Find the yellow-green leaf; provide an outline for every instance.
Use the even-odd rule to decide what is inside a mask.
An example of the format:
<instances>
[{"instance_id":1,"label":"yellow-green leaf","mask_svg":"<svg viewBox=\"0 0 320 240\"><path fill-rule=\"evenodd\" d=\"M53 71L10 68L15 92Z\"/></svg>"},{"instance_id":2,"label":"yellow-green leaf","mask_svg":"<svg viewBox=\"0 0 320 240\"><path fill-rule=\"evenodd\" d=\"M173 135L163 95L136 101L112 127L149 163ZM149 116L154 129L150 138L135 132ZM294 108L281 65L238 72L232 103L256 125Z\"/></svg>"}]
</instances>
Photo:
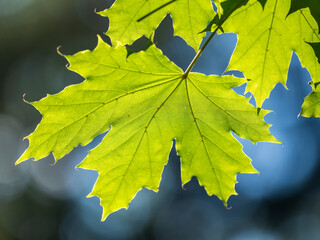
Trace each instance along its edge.
<instances>
[{"instance_id":1,"label":"yellow-green leaf","mask_svg":"<svg viewBox=\"0 0 320 240\"><path fill-rule=\"evenodd\" d=\"M313 91L306 97L302 106L302 109L300 114L305 117L320 117L320 94L319 83L315 84L312 81L311 84Z\"/></svg>"},{"instance_id":2,"label":"yellow-green leaf","mask_svg":"<svg viewBox=\"0 0 320 240\"><path fill-rule=\"evenodd\" d=\"M173 139L176 139L177 152L181 156L182 184L186 183L195 175L198 179L200 184L205 187L209 195L217 195L225 204L230 196L236 193L234 188L237 173L253 173L257 172L251 165L251 160L243 153L241 144L232 136L232 132L255 143L259 141L278 141L268 132L269 125L264 122L263 118L267 111L261 110L260 115L256 115L256 108L251 105L245 97L236 94L231 88L243 84L246 80L228 76L222 77L197 73L190 73L186 78L181 69L167 59L156 46L151 46L144 52L132 54L126 59L126 50L124 46L111 47L100 40L94 51L85 51L66 57L70 64L70 69L82 75L86 80L79 84L70 86L55 95L50 95L37 102L32 103L43 116L41 123L29 137L30 145L17 163L32 158L37 160L46 156L52 152L57 161L78 144L86 144L99 134L106 131L111 127L110 132L105 136L100 145L92 150L78 167L98 171L99 176L90 196L98 196L101 200L104 219L111 213L121 208L127 208L129 203L138 191L144 187L157 191L164 166L167 162Z\"/></svg>"},{"instance_id":3,"label":"yellow-green leaf","mask_svg":"<svg viewBox=\"0 0 320 240\"><path fill-rule=\"evenodd\" d=\"M319 74L320 70L318 60L312 48L309 43L320 42L318 27L308 8L301 9L287 16L290 8L290 0L268 0L263 8L258 0L250 0L247 5L240 8L233 12L231 16L226 20L222 27L225 32L234 32L238 34L239 40L229 66L227 70L238 70L242 71L248 80L247 91L252 92L256 100L257 106L260 107L265 99L268 98L271 91L278 82L285 85L292 52L295 51L299 57L302 63L309 71L314 82L320 82Z\"/></svg>"},{"instance_id":4,"label":"yellow-green leaf","mask_svg":"<svg viewBox=\"0 0 320 240\"><path fill-rule=\"evenodd\" d=\"M196 50L198 49L203 37L205 36L205 33L200 33L215 15L212 4L210 0L138 0L134 1L130 0L116 0L112 7L100 13L103 16L109 17L110 21L109 29L107 33L114 45L118 41L124 44L130 44L140 37L144 35L149 38L165 16L169 13L172 17L175 34L181 37L192 47Z\"/></svg>"}]
</instances>

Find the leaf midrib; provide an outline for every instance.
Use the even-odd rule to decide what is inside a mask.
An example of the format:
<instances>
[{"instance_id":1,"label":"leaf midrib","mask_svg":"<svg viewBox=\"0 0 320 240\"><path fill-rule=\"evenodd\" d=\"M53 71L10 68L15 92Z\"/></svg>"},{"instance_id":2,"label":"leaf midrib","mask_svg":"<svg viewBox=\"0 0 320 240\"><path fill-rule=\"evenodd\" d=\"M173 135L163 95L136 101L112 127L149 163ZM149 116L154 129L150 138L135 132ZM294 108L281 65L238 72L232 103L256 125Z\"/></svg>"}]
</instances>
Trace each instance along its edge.
<instances>
[{"instance_id":1,"label":"leaf midrib","mask_svg":"<svg viewBox=\"0 0 320 240\"><path fill-rule=\"evenodd\" d=\"M114 195L115 196L117 196L118 193L122 185L125 180L124 179L131 165L134 161L135 157L145 135L152 121L156 115L159 111L170 98L178 88L180 86L184 79L182 77L181 79L176 86L171 92L160 105L155 112L151 117L145 128L145 129L139 141L134 153L133 154L131 159L123 175L122 174L122 179L121 179L117 189ZM111 201L109 202L108 207L107 209L109 210L116 197L114 197L113 197Z\"/></svg>"},{"instance_id":2,"label":"leaf midrib","mask_svg":"<svg viewBox=\"0 0 320 240\"><path fill-rule=\"evenodd\" d=\"M89 59L82 59L84 58L80 59L84 62L86 62L95 65L99 65L110 68L123 70L124 71L133 72L141 74L161 76L172 76L177 74L178 72L179 74L178 68L176 72L177 73L169 73L163 74L159 73L145 72L138 70L131 69L127 68L119 67L103 63L99 62L99 63L91 61L87 60ZM71 65L70 68L72 70L73 70ZM173 70L171 69L170 69L171 71Z\"/></svg>"}]
</instances>

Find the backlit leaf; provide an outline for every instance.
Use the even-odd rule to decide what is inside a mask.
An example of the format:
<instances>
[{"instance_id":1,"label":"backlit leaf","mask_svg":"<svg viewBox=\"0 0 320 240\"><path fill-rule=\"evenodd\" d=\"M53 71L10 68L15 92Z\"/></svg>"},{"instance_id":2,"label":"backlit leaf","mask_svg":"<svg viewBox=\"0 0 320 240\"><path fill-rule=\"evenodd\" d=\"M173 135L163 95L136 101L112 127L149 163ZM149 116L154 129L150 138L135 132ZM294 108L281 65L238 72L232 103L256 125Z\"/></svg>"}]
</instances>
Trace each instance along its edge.
<instances>
[{"instance_id":1,"label":"backlit leaf","mask_svg":"<svg viewBox=\"0 0 320 240\"><path fill-rule=\"evenodd\" d=\"M33 158L37 160L46 156L52 152L57 161L79 144L85 145L99 134L111 128L98 147L94 148L79 166L81 168L96 170L99 176L90 196L98 196L101 200L104 219L111 213L121 208L126 208L133 197L143 187L157 191L159 186L163 169L167 162L173 139L176 139L177 153L181 158L182 184L186 183L195 175L199 181L200 185L204 186L209 195L217 195L226 205L229 196L235 194L236 173L253 173L257 172L251 165L251 160L243 153L241 144L233 137L232 132L255 143L259 141L278 141L269 134L268 126L263 119L267 111L263 110L257 116L255 107L248 103L248 99L235 93L232 88L243 84L246 80L229 76L221 77L212 75L208 76L198 73L191 73L186 77L180 68L171 62L153 44L144 52L132 54L126 59L127 50L124 46L111 47L99 39L97 47L92 51L85 51L66 57L70 64L70 69L82 75L86 80L79 84L70 86L55 95L50 95L37 102L31 103L43 114L43 119L34 132L29 136L30 146L17 162Z\"/></svg>"},{"instance_id":2,"label":"backlit leaf","mask_svg":"<svg viewBox=\"0 0 320 240\"><path fill-rule=\"evenodd\" d=\"M247 90L253 93L259 108L278 82L285 85L292 52L295 51L300 59L303 66L308 69L315 83L320 81L319 75L320 71L318 60L312 48L309 43L316 43L320 42L318 27L308 8L300 9L288 16L290 5L290 0L268 0L265 4L264 9L258 0L250 0L246 5L236 10L232 14L222 26L224 32L234 32L238 34L239 40L229 66L227 70L239 70L243 72L248 81Z\"/></svg>"},{"instance_id":3,"label":"backlit leaf","mask_svg":"<svg viewBox=\"0 0 320 240\"><path fill-rule=\"evenodd\" d=\"M144 35L149 38L165 16L169 13L173 19L173 23L175 34L181 37L192 47L196 50L198 49L203 37L205 36L205 33L200 33L212 19L215 14L212 4L210 0L138 0L134 1L130 0L116 0L112 7L100 13L103 16L109 17L110 21L109 29L107 33L114 44L118 41L124 44L130 44L140 37Z\"/></svg>"}]
</instances>

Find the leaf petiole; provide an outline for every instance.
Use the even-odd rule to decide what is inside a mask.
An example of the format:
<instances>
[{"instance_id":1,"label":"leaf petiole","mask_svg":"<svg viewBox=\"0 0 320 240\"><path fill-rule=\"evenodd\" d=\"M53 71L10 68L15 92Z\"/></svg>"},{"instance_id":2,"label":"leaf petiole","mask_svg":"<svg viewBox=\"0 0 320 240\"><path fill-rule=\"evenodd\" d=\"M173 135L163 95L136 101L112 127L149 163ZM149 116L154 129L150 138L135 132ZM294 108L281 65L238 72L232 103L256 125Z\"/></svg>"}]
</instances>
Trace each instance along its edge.
<instances>
[{"instance_id":1,"label":"leaf petiole","mask_svg":"<svg viewBox=\"0 0 320 240\"><path fill-rule=\"evenodd\" d=\"M170 4L178 0L172 0L160 6L147 14L143 16L137 20L135 21L139 22L143 20L151 15L156 12L160 10Z\"/></svg>"},{"instance_id":2,"label":"leaf petiole","mask_svg":"<svg viewBox=\"0 0 320 240\"><path fill-rule=\"evenodd\" d=\"M211 34L207 40L205 42L201 48L200 48L195 56L182 76L183 79L185 79L187 78L189 73L192 69L199 58L207 46L219 29L221 29L222 24L227 20L230 16L242 3L242 1L240 1L228 15L220 21L218 25L216 25L215 29Z\"/></svg>"}]
</instances>

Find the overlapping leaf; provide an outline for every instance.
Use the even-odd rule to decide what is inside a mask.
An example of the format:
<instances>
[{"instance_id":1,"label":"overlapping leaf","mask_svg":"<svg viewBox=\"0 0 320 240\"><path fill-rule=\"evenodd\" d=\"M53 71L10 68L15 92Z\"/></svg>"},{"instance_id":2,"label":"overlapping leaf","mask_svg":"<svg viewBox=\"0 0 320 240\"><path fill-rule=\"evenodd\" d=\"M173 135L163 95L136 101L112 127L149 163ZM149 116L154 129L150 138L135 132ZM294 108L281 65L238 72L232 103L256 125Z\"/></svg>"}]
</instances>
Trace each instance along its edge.
<instances>
[{"instance_id":1,"label":"overlapping leaf","mask_svg":"<svg viewBox=\"0 0 320 240\"><path fill-rule=\"evenodd\" d=\"M214 3L217 9L217 13L220 17L223 13L223 8L222 3L226 1L227 0L214 0Z\"/></svg>"},{"instance_id":2,"label":"overlapping leaf","mask_svg":"<svg viewBox=\"0 0 320 240\"><path fill-rule=\"evenodd\" d=\"M313 91L306 97L302 106L301 115L305 117L320 117L320 92L319 83L317 83L311 82L311 84Z\"/></svg>"},{"instance_id":3,"label":"overlapping leaf","mask_svg":"<svg viewBox=\"0 0 320 240\"><path fill-rule=\"evenodd\" d=\"M312 15L316 21L318 26L320 25L320 1L316 0L291 0L292 3L291 6L289 13L290 14L296 11L300 11L300 9L308 7ZM318 59L319 61L320 57L320 42L318 41L309 43L313 48ZM315 29L315 31L320 29L318 28L319 29Z\"/></svg>"},{"instance_id":4,"label":"overlapping leaf","mask_svg":"<svg viewBox=\"0 0 320 240\"><path fill-rule=\"evenodd\" d=\"M234 32L238 34L239 41L227 70L241 70L249 81L247 87L248 91L252 92L255 97L258 107L261 107L262 103L269 95L271 91L277 83L281 83L285 85L291 57L293 50L298 54L303 66L307 67L311 75L314 82L319 82L319 72L320 70L318 60L312 48L309 43L315 43L320 42L317 23L311 15L308 8L301 9L287 16L290 8L290 0L268 0L263 8L258 0L250 0L246 5L236 10L232 14L224 23L222 27L225 32Z\"/></svg>"},{"instance_id":5,"label":"overlapping leaf","mask_svg":"<svg viewBox=\"0 0 320 240\"><path fill-rule=\"evenodd\" d=\"M210 195L216 194L225 204L230 195L235 194L236 173L253 173L257 171L250 165L250 160L242 151L242 147L231 134L231 130L239 136L254 141L276 141L270 134L268 130L269 125L264 122L263 117L267 112L263 110L258 117L254 107L248 103L248 99L238 95L231 88L242 84L246 80L233 77L206 76L198 73L191 73L186 77L180 69L166 58L155 46L150 46L146 51L130 55L125 62L127 51L124 46L110 47L100 39L94 51L85 51L66 57L70 64L70 69L82 75L86 80L82 83L68 87L57 95L50 95L39 101L32 103L44 116L36 131L29 136L30 146L17 162L21 162L30 158L40 159L52 152L57 160L79 144L88 144L97 134L107 131L111 125L110 131L99 146L92 150L79 167L98 171L99 177L90 196L99 196L103 209L103 220L112 212L126 207L137 192L144 187L157 191L163 168L167 161L173 138L176 139L177 152L181 156L182 184L186 183L195 175Z\"/></svg>"},{"instance_id":6,"label":"overlapping leaf","mask_svg":"<svg viewBox=\"0 0 320 240\"><path fill-rule=\"evenodd\" d=\"M167 13L171 14L175 31L175 34L181 37L192 47L197 50L205 34L206 33L200 33L212 19L215 14L210 0L138 0L134 1L130 0L116 0L112 7L100 13L103 16L109 17L110 21L109 29L107 33L110 36L113 43L120 42L123 44L130 44L143 35L150 37Z\"/></svg>"},{"instance_id":7,"label":"overlapping leaf","mask_svg":"<svg viewBox=\"0 0 320 240\"><path fill-rule=\"evenodd\" d=\"M305 98L304 104L303 104L301 112L301 115L307 117L320 117L320 94L318 85L320 81L320 79L318 78L313 78L313 82L311 82L311 85L313 90L311 94ZM310 9L312 15L316 21L319 27L320 21L320 1L316 0L292 0L292 4L291 7L290 12L301 11L300 9L306 7ZM320 42L318 37L317 41L311 42L307 41L311 46L315 52L319 62L320 52ZM318 33L319 29L318 27L314 32Z\"/></svg>"},{"instance_id":8,"label":"overlapping leaf","mask_svg":"<svg viewBox=\"0 0 320 240\"><path fill-rule=\"evenodd\" d=\"M291 7L289 13L289 14L299 10L303 8L307 8L308 7L311 12L312 15L317 22L319 27L320 23L320 1L318 0L291 0Z\"/></svg>"}]
</instances>

